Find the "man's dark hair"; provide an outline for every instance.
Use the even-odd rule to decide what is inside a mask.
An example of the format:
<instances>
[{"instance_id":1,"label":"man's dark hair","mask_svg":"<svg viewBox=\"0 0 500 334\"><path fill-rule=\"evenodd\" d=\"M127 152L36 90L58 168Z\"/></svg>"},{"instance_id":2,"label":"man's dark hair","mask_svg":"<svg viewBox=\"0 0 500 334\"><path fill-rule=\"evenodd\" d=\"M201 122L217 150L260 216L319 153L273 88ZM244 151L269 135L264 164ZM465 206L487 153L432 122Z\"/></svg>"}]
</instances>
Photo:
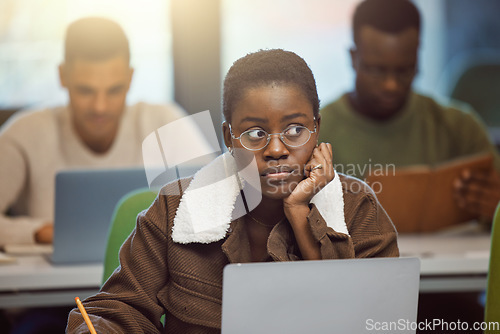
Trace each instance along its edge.
<instances>
[{"instance_id":1,"label":"man's dark hair","mask_svg":"<svg viewBox=\"0 0 500 334\"><path fill-rule=\"evenodd\" d=\"M394 34L399 33L409 28L416 28L419 33L420 31L421 19L420 14L416 6L411 2L407 0L365 0L356 7L353 18L353 33L354 41L357 45L360 27L367 25L384 32Z\"/></svg>"},{"instance_id":2,"label":"man's dark hair","mask_svg":"<svg viewBox=\"0 0 500 334\"><path fill-rule=\"evenodd\" d=\"M250 53L234 62L227 74L224 81L223 98L223 113L226 121L231 122L231 115L237 102L242 98L244 93L250 88L255 88L271 84L284 85L291 85L296 87L301 90L312 106L314 115L317 119L319 111L319 100L316 87L316 83L312 72L306 62L296 54L292 52L279 49L273 49L269 50L260 50L254 53Z\"/></svg>"},{"instance_id":3,"label":"man's dark hair","mask_svg":"<svg viewBox=\"0 0 500 334\"><path fill-rule=\"evenodd\" d=\"M78 58L93 61L98 61L107 59L119 55L123 55L128 62L130 58L129 44L126 36L122 28L115 22L108 19L97 17L86 17L78 20L70 24L66 30L65 45L65 61L70 62Z\"/></svg>"}]
</instances>

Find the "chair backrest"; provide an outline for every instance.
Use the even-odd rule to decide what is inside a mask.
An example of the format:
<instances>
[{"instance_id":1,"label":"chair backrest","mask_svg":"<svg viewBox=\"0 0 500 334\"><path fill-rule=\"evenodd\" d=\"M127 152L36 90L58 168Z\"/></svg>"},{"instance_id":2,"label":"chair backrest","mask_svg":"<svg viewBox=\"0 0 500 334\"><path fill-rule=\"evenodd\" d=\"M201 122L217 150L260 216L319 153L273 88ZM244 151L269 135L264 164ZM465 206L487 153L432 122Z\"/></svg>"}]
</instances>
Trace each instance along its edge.
<instances>
[{"instance_id":1,"label":"chair backrest","mask_svg":"<svg viewBox=\"0 0 500 334\"><path fill-rule=\"evenodd\" d=\"M119 265L119 249L123 243L135 227L137 215L142 211L148 208L152 204L157 194L148 188L143 188L131 192L122 197L118 203L114 211L108 235L104 264L103 282L105 282L113 272Z\"/></svg>"},{"instance_id":2,"label":"chair backrest","mask_svg":"<svg viewBox=\"0 0 500 334\"><path fill-rule=\"evenodd\" d=\"M463 61L461 72L457 76L457 80L452 85L450 91L450 97L457 100L463 101L471 105L483 119L488 127L500 127L500 89L500 53L483 54L479 53L477 55L473 54L469 55L466 61Z\"/></svg>"},{"instance_id":3,"label":"chair backrest","mask_svg":"<svg viewBox=\"0 0 500 334\"><path fill-rule=\"evenodd\" d=\"M479 64L471 68L467 69L459 80L452 93L451 97L468 103L478 112L489 127L496 127L500 126L500 96L499 92L500 82L500 64Z\"/></svg>"},{"instance_id":4,"label":"chair backrest","mask_svg":"<svg viewBox=\"0 0 500 334\"><path fill-rule=\"evenodd\" d=\"M491 245L489 265L485 312L485 322L500 322L500 202L497 207L493 223L491 237ZM485 333L498 333L498 331L490 330L492 331L485 331Z\"/></svg>"}]
</instances>

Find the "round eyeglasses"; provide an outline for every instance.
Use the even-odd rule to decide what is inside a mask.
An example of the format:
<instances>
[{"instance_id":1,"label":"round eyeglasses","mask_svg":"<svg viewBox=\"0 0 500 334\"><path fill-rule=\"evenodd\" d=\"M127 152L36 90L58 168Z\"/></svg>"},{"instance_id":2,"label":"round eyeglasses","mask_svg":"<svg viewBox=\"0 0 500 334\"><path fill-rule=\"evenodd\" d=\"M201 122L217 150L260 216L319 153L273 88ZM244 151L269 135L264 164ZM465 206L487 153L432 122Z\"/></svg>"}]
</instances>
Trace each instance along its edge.
<instances>
[{"instance_id":1,"label":"round eyeglasses","mask_svg":"<svg viewBox=\"0 0 500 334\"><path fill-rule=\"evenodd\" d=\"M271 136L278 135L284 144L289 147L298 147L304 145L309 141L311 134L316 133L316 123L314 126L314 131L309 130L308 127L296 125L290 126L280 133L274 133L270 134L262 129L252 129L245 131L238 137L234 136L230 123L229 126L230 132L233 139L240 140L241 145L248 150L253 151L257 151L266 147L270 143Z\"/></svg>"}]
</instances>

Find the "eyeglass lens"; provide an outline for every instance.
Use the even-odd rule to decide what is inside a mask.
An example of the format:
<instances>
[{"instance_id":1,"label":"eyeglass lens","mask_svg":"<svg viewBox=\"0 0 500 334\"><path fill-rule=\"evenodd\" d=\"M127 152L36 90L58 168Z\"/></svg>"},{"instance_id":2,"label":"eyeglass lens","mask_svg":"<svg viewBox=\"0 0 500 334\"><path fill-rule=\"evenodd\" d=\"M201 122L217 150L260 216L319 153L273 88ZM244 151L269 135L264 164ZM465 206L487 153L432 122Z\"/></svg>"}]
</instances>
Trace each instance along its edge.
<instances>
[{"instance_id":1,"label":"eyeglass lens","mask_svg":"<svg viewBox=\"0 0 500 334\"><path fill-rule=\"evenodd\" d=\"M275 135L279 135L284 144L292 147L296 147L304 145L310 139L311 133L307 127L301 126L293 126L288 128L280 134L273 134ZM261 129L251 129L241 134L240 140L242 145L247 148L255 150L260 149L266 146L270 140L272 134L268 134L267 132Z\"/></svg>"}]
</instances>

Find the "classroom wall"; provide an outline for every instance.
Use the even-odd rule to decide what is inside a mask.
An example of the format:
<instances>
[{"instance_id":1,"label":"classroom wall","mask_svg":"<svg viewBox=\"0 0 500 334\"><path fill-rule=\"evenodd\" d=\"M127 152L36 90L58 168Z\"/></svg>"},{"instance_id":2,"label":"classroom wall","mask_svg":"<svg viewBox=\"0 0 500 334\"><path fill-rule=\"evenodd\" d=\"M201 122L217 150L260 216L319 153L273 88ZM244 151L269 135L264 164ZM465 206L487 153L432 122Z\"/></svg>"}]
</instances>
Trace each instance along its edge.
<instances>
[{"instance_id":1,"label":"classroom wall","mask_svg":"<svg viewBox=\"0 0 500 334\"><path fill-rule=\"evenodd\" d=\"M219 139L219 143L222 143L221 122L222 124L221 108L220 46L220 0L171 0L172 43L174 68L175 101L181 105L188 113L192 114L203 111L209 110Z\"/></svg>"},{"instance_id":2,"label":"classroom wall","mask_svg":"<svg viewBox=\"0 0 500 334\"><path fill-rule=\"evenodd\" d=\"M299 27L305 22L315 23L314 31L324 31L315 46L304 44L314 32L309 27L300 34L300 29L281 27L282 35L277 37L286 47L293 48L295 41L308 47L301 53L310 64L317 77L321 100L324 104L352 86L353 75L349 63L346 59L351 36L348 28L328 24L328 12L317 19L317 12L312 6L333 11L331 21L340 22L334 15L336 6L349 7L341 13L347 17L340 21L350 21L350 16L356 1L347 2L343 0L286 1L276 0L265 2L245 0L170 0L165 11L165 20L170 31L166 37L171 48L173 62L165 59L169 65L154 73L153 77L164 76L173 76L173 85L166 84L164 99L173 98L191 114L209 109L216 127L220 127L221 93L222 79L230 65L240 54L233 51L225 52L224 48L232 48L225 36L239 31L224 31L224 16L228 6L236 7L261 6L251 11L255 19L240 22L248 27L248 36L258 33L256 29L270 18L269 8L271 3L273 10L297 8L313 8L307 11L283 11L282 16L287 24L296 22ZM477 48L492 48L500 50L500 20L496 17L500 10L500 1L490 0L414 0L423 15L423 40L420 61L422 65L414 86L428 94L446 94L448 85L449 65L453 58L465 51ZM260 47L280 47L280 43L265 39L265 31L251 43L253 51ZM56 59L53 66L41 74L50 72L54 81L54 95L61 96L61 91L57 84L56 66L60 59ZM158 67L152 63L137 66L133 87L141 85L138 80L142 66ZM17 30L0 36L0 46L5 42L5 38L13 38L23 33ZM19 6L27 0L2 2L2 9L9 4ZM248 38L243 34L238 41L242 46L250 45ZM342 38L326 31L337 27L341 30ZM343 43L341 50L331 51L331 45ZM51 15L66 15L64 10L56 12L51 8ZM0 63L4 71L12 71L12 66ZM11 107L0 100L0 106L7 109ZM142 99L134 93L129 97L136 99ZM67 0L66 11L73 1ZM136 29L131 29L130 34L137 35ZM44 92L43 96L50 98L50 92ZM229 54L235 59L226 59ZM7 10L2 10L4 17ZM43 12L36 17L43 17ZM156 29L162 29L159 24Z\"/></svg>"},{"instance_id":3,"label":"classroom wall","mask_svg":"<svg viewBox=\"0 0 500 334\"><path fill-rule=\"evenodd\" d=\"M479 59L483 58L496 60L500 63L500 22L498 19L498 13L500 13L500 1L490 0L478 0L474 1L466 0L440 0L443 6L441 18L444 30L443 47L443 51L441 55L443 62L443 66L439 71L439 78L436 82L435 95L444 96L449 96L454 86L460 75L466 68Z\"/></svg>"},{"instance_id":4,"label":"classroom wall","mask_svg":"<svg viewBox=\"0 0 500 334\"><path fill-rule=\"evenodd\" d=\"M445 52L445 60L449 61L457 54L476 49L496 49L500 50L500 1L494 0L446 0L444 3L445 7L444 18L447 34L445 43L446 47Z\"/></svg>"}]
</instances>

